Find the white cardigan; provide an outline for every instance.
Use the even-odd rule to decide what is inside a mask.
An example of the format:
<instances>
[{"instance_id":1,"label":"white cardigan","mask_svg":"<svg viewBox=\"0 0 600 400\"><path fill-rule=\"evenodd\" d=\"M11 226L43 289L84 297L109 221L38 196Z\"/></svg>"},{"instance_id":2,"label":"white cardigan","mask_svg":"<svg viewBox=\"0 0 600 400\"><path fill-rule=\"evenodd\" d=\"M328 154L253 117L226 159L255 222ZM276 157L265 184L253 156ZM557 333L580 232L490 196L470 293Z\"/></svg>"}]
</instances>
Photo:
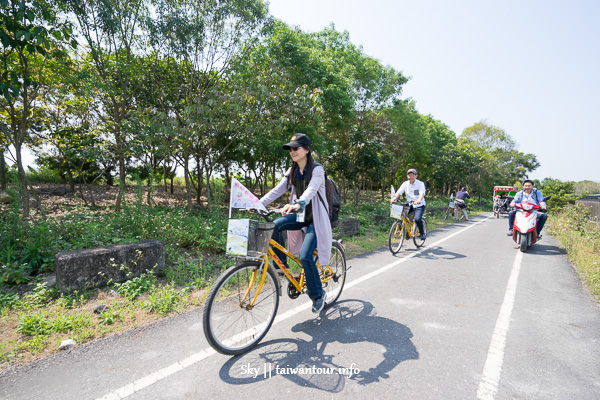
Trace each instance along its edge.
<instances>
[{"instance_id":1,"label":"white cardigan","mask_svg":"<svg viewBox=\"0 0 600 400\"><path fill-rule=\"evenodd\" d=\"M320 165L313 167L311 181L298 200L305 201L305 206L312 202L313 221L317 238L317 246L319 265L328 265L330 261L332 242L332 233L326 196L325 179L325 169ZM291 194L289 202L291 204L297 197L294 186L288 184L288 177L291 172L291 167L276 187L275 187L260 199L261 203L266 206L281 196L291 187ZM288 249L294 254L299 254L304 238L304 230L288 231ZM321 194L322 202L317 194Z\"/></svg>"}]
</instances>

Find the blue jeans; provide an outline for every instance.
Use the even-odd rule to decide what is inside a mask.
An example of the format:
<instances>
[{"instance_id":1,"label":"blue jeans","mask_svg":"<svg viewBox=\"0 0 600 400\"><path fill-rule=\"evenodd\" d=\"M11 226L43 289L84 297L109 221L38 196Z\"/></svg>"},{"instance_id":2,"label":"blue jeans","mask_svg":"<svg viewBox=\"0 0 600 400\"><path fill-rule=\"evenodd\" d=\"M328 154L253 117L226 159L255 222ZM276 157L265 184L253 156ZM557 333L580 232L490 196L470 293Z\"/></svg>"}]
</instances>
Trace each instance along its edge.
<instances>
[{"instance_id":1,"label":"blue jeans","mask_svg":"<svg viewBox=\"0 0 600 400\"><path fill-rule=\"evenodd\" d=\"M423 215L425 210L425 206L417 207L413 207L411 204L408 214L409 214L414 211L415 215L414 220L419 230L419 233L422 235L424 232L422 218Z\"/></svg>"},{"instance_id":2,"label":"blue jeans","mask_svg":"<svg viewBox=\"0 0 600 400\"><path fill-rule=\"evenodd\" d=\"M547 219L547 215L546 213L538 212L537 218L538 216L536 228L537 234L538 235L540 234L544 226ZM513 210L509 212L509 230L512 230L514 226L514 221L516 216L517 210Z\"/></svg>"},{"instance_id":3,"label":"blue jeans","mask_svg":"<svg viewBox=\"0 0 600 400\"><path fill-rule=\"evenodd\" d=\"M282 232L290 230L299 230L307 226L307 231L300 252L300 259L305 275L308 296L314 300L322 297L324 293L315 260L313 259L314 252L317 246L317 238L314 226L314 223L296 222L296 214L289 214L279 218L274 221L275 225L275 229L273 230L272 239L276 241L283 246L285 246L285 242ZM285 265L287 263L287 257L279 249L274 249L275 253Z\"/></svg>"}]
</instances>

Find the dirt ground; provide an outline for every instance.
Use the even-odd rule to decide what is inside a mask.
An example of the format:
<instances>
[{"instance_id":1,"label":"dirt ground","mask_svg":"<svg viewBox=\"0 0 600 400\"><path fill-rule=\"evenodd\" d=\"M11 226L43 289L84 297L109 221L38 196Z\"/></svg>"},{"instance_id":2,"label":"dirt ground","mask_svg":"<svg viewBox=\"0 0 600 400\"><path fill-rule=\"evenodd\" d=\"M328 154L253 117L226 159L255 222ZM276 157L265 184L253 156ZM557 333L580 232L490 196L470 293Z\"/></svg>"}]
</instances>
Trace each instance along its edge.
<instances>
[{"instance_id":1,"label":"dirt ground","mask_svg":"<svg viewBox=\"0 0 600 400\"><path fill-rule=\"evenodd\" d=\"M76 192L72 193L67 185L42 183L33 185L42 200L42 209L37 208L33 209L32 215L38 215L43 212L48 216L59 217L70 212L74 207L82 207L95 205L99 210L113 211L115 206L119 190L119 186L94 185L79 187L75 186ZM166 192L164 186L158 186L153 189L150 199L155 205L178 207L186 207L186 201L185 188L174 186L174 194L170 194L170 187ZM124 202L128 204L135 204L138 200L138 186L126 186ZM144 204L148 204L148 186L141 186L141 197ZM9 205L1 204L0 209L7 209ZM64 190L68 193L62 195L55 194ZM204 196L200 199L205 202L206 198Z\"/></svg>"}]
</instances>

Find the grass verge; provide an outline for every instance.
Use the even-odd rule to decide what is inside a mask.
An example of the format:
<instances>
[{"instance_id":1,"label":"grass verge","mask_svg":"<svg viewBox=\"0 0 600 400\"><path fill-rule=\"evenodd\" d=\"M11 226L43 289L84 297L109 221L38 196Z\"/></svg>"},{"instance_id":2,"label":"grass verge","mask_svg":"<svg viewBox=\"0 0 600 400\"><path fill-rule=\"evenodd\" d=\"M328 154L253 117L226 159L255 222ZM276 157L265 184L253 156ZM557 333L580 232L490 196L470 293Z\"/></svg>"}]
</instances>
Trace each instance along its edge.
<instances>
[{"instance_id":1,"label":"grass verge","mask_svg":"<svg viewBox=\"0 0 600 400\"><path fill-rule=\"evenodd\" d=\"M561 244L567 252L569 258L574 264L586 286L598 302L600 301L600 226L591 218L589 210L582 205L577 205L573 206L569 206L552 214L547 223L550 232Z\"/></svg>"}]
</instances>

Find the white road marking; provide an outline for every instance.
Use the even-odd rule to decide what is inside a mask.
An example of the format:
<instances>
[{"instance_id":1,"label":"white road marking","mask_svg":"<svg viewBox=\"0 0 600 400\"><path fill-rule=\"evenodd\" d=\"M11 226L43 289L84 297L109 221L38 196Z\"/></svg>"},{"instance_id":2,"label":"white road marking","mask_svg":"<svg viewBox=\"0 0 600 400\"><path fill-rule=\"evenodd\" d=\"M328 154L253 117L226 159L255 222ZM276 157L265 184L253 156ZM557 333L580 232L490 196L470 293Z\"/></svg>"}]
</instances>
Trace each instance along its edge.
<instances>
[{"instance_id":1,"label":"white road marking","mask_svg":"<svg viewBox=\"0 0 600 400\"><path fill-rule=\"evenodd\" d=\"M477 396L478 400L494 400L497 393L502 370L506 340L515 299L516 291L523 253L519 251L516 256L506 289L504 298L494 330L480 382L478 387Z\"/></svg>"},{"instance_id":2,"label":"white road marking","mask_svg":"<svg viewBox=\"0 0 600 400\"><path fill-rule=\"evenodd\" d=\"M215 354L215 350L209 347L184 359L174 363L162 369L141 378L109 393L96 400L120 400L129 397L137 392L154 384L161 380L170 376ZM346 290L378 275L428 250L430 247L424 247L417 251L392 263L380 268L345 285ZM273 326L311 307L312 302L307 302L282 314L276 316ZM428 246L434 247L459 234L493 217L491 216L472 224Z\"/></svg>"}]
</instances>

